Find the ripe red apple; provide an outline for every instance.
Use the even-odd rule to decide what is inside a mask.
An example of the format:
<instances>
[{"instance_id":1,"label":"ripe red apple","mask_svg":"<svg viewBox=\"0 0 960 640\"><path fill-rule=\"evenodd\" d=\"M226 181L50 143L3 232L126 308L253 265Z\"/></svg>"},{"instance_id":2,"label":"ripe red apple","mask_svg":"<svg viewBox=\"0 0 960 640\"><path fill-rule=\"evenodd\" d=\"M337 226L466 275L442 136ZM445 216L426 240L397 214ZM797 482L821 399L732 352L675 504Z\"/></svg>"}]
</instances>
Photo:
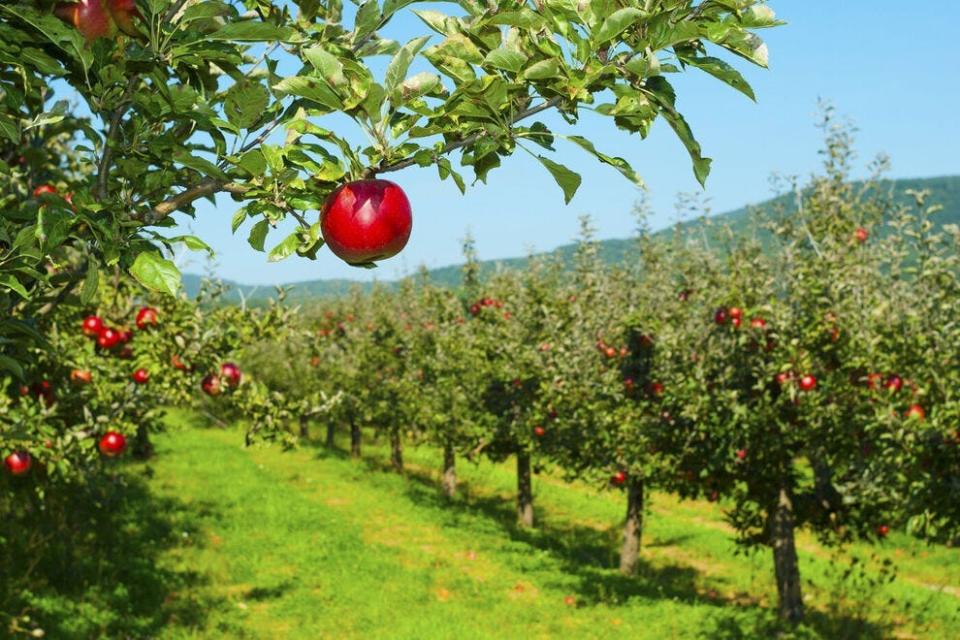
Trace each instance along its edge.
<instances>
[{"instance_id":1,"label":"ripe red apple","mask_svg":"<svg viewBox=\"0 0 960 640\"><path fill-rule=\"evenodd\" d=\"M815 389L817 385L817 380L815 376L808 374L801 377L799 381L799 387L801 391L807 392L811 391Z\"/></svg>"},{"instance_id":2,"label":"ripe red apple","mask_svg":"<svg viewBox=\"0 0 960 640\"><path fill-rule=\"evenodd\" d=\"M187 365L184 363L178 354L171 355L171 364L175 369L179 370L184 371L188 369Z\"/></svg>"},{"instance_id":3,"label":"ripe red apple","mask_svg":"<svg viewBox=\"0 0 960 640\"><path fill-rule=\"evenodd\" d=\"M892 374L887 377L885 384L887 390L893 393L899 392L903 386L903 380L900 376L895 374Z\"/></svg>"},{"instance_id":4,"label":"ripe red apple","mask_svg":"<svg viewBox=\"0 0 960 640\"><path fill-rule=\"evenodd\" d=\"M622 486L627 481L627 475L625 471L619 470L611 476L610 481L612 485L618 486Z\"/></svg>"},{"instance_id":5,"label":"ripe red apple","mask_svg":"<svg viewBox=\"0 0 960 640\"><path fill-rule=\"evenodd\" d=\"M111 349L120 343L122 337L120 333L114 329L109 327L102 327L97 338L97 345L102 349L106 350Z\"/></svg>"},{"instance_id":6,"label":"ripe red apple","mask_svg":"<svg viewBox=\"0 0 960 640\"><path fill-rule=\"evenodd\" d=\"M629 394L634 390L635 386L635 380L631 377L626 377L623 382L625 392Z\"/></svg>"},{"instance_id":7,"label":"ripe red apple","mask_svg":"<svg viewBox=\"0 0 960 640\"><path fill-rule=\"evenodd\" d=\"M687 289L679 292L678 297L679 301L684 302L688 301L692 293L692 290Z\"/></svg>"},{"instance_id":8,"label":"ripe red apple","mask_svg":"<svg viewBox=\"0 0 960 640\"><path fill-rule=\"evenodd\" d=\"M116 32L116 26L113 20L102 4L101 0L79 0L75 2L58 4L54 10L56 16L75 27L89 43L101 37L112 37Z\"/></svg>"},{"instance_id":9,"label":"ripe red apple","mask_svg":"<svg viewBox=\"0 0 960 640\"><path fill-rule=\"evenodd\" d=\"M743 449L738 449L736 452L736 456L739 461L743 461L747 458L748 452L749 451L745 448L741 448Z\"/></svg>"},{"instance_id":10,"label":"ripe red apple","mask_svg":"<svg viewBox=\"0 0 960 640\"><path fill-rule=\"evenodd\" d=\"M775 382L781 387L787 384L792 378L792 374L788 372L782 372L775 375Z\"/></svg>"},{"instance_id":11,"label":"ripe red apple","mask_svg":"<svg viewBox=\"0 0 960 640\"><path fill-rule=\"evenodd\" d=\"M889 525L883 524L876 527L876 531L877 535L881 538L886 538L889 533Z\"/></svg>"},{"instance_id":12,"label":"ripe red apple","mask_svg":"<svg viewBox=\"0 0 960 640\"><path fill-rule=\"evenodd\" d=\"M740 317L732 317L730 320L731 325L735 328L739 328L742 324L742 318Z\"/></svg>"},{"instance_id":13,"label":"ripe red apple","mask_svg":"<svg viewBox=\"0 0 960 640\"><path fill-rule=\"evenodd\" d=\"M659 382L652 382L648 384L646 389L648 394L655 397L659 397L663 395L664 391L664 385Z\"/></svg>"},{"instance_id":14,"label":"ripe red apple","mask_svg":"<svg viewBox=\"0 0 960 640\"><path fill-rule=\"evenodd\" d=\"M714 322L718 325L722 325L726 324L729 318L727 310L724 308L720 308L715 311L714 316Z\"/></svg>"},{"instance_id":15,"label":"ripe red apple","mask_svg":"<svg viewBox=\"0 0 960 640\"><path fill-rule=\"evenodd\" d=\"M766 328L767 324L765 320L762 317L756 316L751 319L750 326L755 329L762 330Z\"/></svg>"},{"instance_id":16,"label":"ripe red apple","mask_svg":"<svg viewBox=\"0 0 960 640\"><path fill-rule=\"evenodd\" d=\"M909 408L905 414L905 419L915 419L921 422L925 421L925 416L926 416L924 408L918 404L912 404Z\"/></svg>"},{"instance_id":17,"label":"ripe red apple","mask_svg":"<svg viewBox=\"0 0 960 640\"><path fill-rule=\"evenodd\" d=\"M571 595L568 595L564 597L564 601L565 605L572 607L576 605L576 601L575 597Z\"/></svg>"},{"instance_id":18,"label":"ripe red apple","mask_svg":"<svg viewBox=\"0 0 960 640\"><path fill-rule=\"evenodd\" d=\"M731 319L742 319L743 314L742 309L737 307L733 307L728 310L728 314Z\"/></svg>"},{"instance_id":19,"label":"ripe red apple","mask_svg":"<svg viewBox=\"0 0 960 640\"><path fill-rule=\"evenodd\" d=\"M32 465L32 459L28 452L13 452L6 457L4 461L6 467L9 473L14 476L22 476L29 472Z\"/></svg>"},{"instance_id":20,"label":"ripe red apple","mask_svg":"<svg viewBox=\"0 0 960 640\"><path fill-rule=\"evenodd\" d=\"M57 193L55 188L48 184L44 184L36 187L33 191L33 197L38 199L42 196L47 194L51 195L55 195Z\"/></svg>"},{"instance_id":21,"label":"ripe red apple","mask_svg":"<svg viewBox=\"0 0 960 640\"><path fill-rule=\"evenodd\" d=\"M108 457L115 457L121 455L126 448L126 439L124 435L115 431L108 431L100 440L98 444L99 449L102 454Z\"/></svg>"},{"instance_id":22,"label":"ripe red apple","mask_svg":"<svg viewBox=\"0 0 960 640\"><path fill-rule=\"evenodd\" d=\"M613 358L617 356L618 352L616 348L612 347L607 347L604 352L604 355L608 358Z\"/></svg>"},{"instance_id":23,"label":"ripe red apple","mask_svg":"<svg viewBox=\"0 0 960 640\"><path fill-rule=\"evenodd\" d=\"M23 397L30 395L30 387L26 385L20 385L18 391L20 396Z\"/></svg>"},{"instance_id":24,"label":"ripe red apple","mask_svg":"<svg viewBox=\"0 0 960 640\"><path fill-rule=\"evenodd\" d=\"M84 385L92 383L92 373L88 370L73 370L70 374L71 381L78 385Z\"/></svg>"},{"instance_id":25,"label":"ripe red apple","mask_svg":"<svg viewBox=\"0 0 960 640\"><path fill-rule=\"evenodd\" d=\"M135 322L138 329L143 330L150 326L156 325L159 320L159 315L157 309L150 307L143 307L137 313Z\"/></svg>"},{"instance_id":26,"label":"ripe red apple","mask_svg":"<svg viewBox=\"0 0 960 640\"><path fill-rule=\"evenodd\" d=\"M215 374L209 374L203 378L201 382L201 388L203 392L210 396L218 396L221 392L221 382L219 377Z\"/></svg>"},{"instance_id":27,"label":"ripe red apple","mask_svg":"<svg viewBox=\"0 0 960 640\"><path fill-rule=\"evenodd\" d=\"M242 376L241 370L235 363L227 362L221 366L220 376L227 386L235 387L240 383Z\"/></svg>"},{"instance_id":28,"label":"ripe red apple","mask_svg":"<svg viewBox=\"0 0 960 640\"><path fill-rule=\"evenodd\" d=\"M538 425L534 427L533 431L535 436L539 438L544 436L546 432L544 428L542 426Z\"/></svg>"},{"instance_id":29,"label":"ripe red apple","mask_svg":"<svg viewBox=\"0 0 960 640\"><path fill-rule=\"evenodd\" d=\"M133 372L131 377L136 384L141 385L146 384L150 378L150 374L148 370L144 368L139 368Z\"/></svg>"},{"instance_id":30,"label":"ripe red apple","mask_svg":"<svg viewBox=\"0 0 960 640\"><path fill-rule=\"evenodd\" d=\"M85 318L82 323L82 331L86 336L96 338L99 334L103 327L103 321L99 316L92 315Z\"/></svg>"},{"instance_id":31,"label":"ripe red apple","mask_svg":"<svg viewBox=\"0 0 960 640\"><path fill-rule=\"evenodd\" d=\"M866 228L862 227L858 227L854 233L855 239L861 244L865 243L869 238L869 232Z\"/></svg>"},{"instance_id":32,"label":"ripe red apple","mask_svg":"<svg viewBox=\"0 0 960 640\"><path fill-rule=\"evenodd\" d=\"M52 405L55 401L55 395L51 383L46 380L42 380L31 385L30 392L38 399L42 399L47 406Z\"/></svg>"},{"instance_id":33,"label":"ripe red apple","mask_svg":"<svg viewBox=\"0 0 960 640\"><path fill-rule=\"evenodd\" d=\"M321 229L324 239L333 253L349 264L361 264L389 258L400 252L406 245L411 233L412 219L410 204L404 192L397 184L384 180L375 179L346 183L329 195L320 216Z\"/></svg>"}]
</instances>

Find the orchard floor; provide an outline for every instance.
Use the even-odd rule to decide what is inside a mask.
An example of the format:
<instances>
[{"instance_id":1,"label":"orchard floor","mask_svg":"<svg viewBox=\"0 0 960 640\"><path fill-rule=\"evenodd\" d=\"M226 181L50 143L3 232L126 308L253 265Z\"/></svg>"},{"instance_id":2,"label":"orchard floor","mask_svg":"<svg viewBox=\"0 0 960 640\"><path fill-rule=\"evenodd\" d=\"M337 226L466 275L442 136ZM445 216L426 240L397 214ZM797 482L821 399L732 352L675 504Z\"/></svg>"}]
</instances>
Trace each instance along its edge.
<instances>
[{"instance_id":1,"label":"orchard floor","mask_svg":"<svg viewBox=\"0 0 960 640\"><path fill-rule=\"evenodd\" d=\"M105 637L318 639L629 638L822 638L960 638L960 550L920 545L896 533L878 547L856 546L839 556L805 536L801 538L801 568L809 609L807 624L789 635L781 632L770 609L775 597L769 553L737 556L719 506L655 494L644 534L642 575L629 580L616 572L622 497L586 486L570 485L547 473L534 478L539 528L528 532L514 527L511 466L461 463L462 496L448 503L437 492L437 455L425 449L407 451L406 477L388 470L385 447L367 442L360 462L309 443L291 452L275 447L243 448L242 430L203 428L185 415L176 415L168 432L156 437L157 456L147 464L130 462L125 471L144 504L126 506L150 517L125 523L118 553L136 555L144 570L113 576L120 584L91 585L94 590L123 589L100 628ZM897 579L881 584L879 568L886 559L895 562ZM71 637L69 622L48 627L48 637ZM863 561L845 578L852 555Z\"/></svg>"}]
</instances>

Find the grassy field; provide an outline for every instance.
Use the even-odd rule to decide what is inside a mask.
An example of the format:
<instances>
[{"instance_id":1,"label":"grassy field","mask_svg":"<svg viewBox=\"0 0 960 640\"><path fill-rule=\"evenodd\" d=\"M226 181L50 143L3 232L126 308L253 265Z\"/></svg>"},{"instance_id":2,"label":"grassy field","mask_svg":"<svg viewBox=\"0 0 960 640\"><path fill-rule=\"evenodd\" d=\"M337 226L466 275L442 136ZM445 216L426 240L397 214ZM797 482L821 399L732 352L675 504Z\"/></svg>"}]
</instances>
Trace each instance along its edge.
<instances>
[{"instance_id":1,"label":"grassy field","mask_svg":"<svg viewBox=\"0 0 960 640\"><path fill-rule=\"evenodd\" d=\"M769 608L774 597L769 554L736 555L719 506L655 495L644 536L642 576L628 580L615 571L622 505L619 495L564 483L547 473L536 477L538 529L530 532L514 527L511 466L460 464L464 494L450 503L437 492L436 456L427 450L407 452L409 469L405 478L387 470L385 449L370 444L361 462L310 444L290 453L274 448L243 448L240 429L204 429L182 414L173 418L171 431L157 438L157 457L148 464L130 463L125 472L130 492L117 514L114 569L99 567L96 578L86 581L84 599L103 611L83 612L83 604L47 603L48 615L62 618L48 630L48 637L90 637L90 627L71 626L71 618L100 616L99 631L108 637L321 639L325 638L753 638L774 636L779 630ZM810 612L808 624L794 633L799 638L889 637L960 638L960 557L957 550L923 546L895 534L882 547L855 547L839 555L803 536L801 566ZM898 570L894 581L883 580L882 567L889 559Z\"/></svg>"}]
</instances>

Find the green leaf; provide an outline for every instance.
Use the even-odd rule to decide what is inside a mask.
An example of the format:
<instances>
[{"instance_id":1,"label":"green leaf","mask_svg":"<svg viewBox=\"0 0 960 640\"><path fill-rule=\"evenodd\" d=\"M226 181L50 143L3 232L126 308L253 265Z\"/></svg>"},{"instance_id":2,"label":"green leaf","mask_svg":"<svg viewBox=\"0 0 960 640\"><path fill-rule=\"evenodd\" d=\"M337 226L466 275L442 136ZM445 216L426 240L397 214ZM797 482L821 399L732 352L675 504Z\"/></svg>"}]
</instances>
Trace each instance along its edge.
<instances>
[{"instance_id":1,"label":"green leaf","mask_svg":"<svg viewBox=\"0 0 960 640\"><path fill-rule=\"evenodd\" d=\"M173 262L165 259L157 252L148 251L139 254L130 269L131 275L147 288L172 295L176 295L181 285L181 274Z\"/></svg>"},{"instance_id":2,"label":"green leaf","mask_svg":"<svg viewBox=\"0 0 960 640\"><path fill-rule=\"evenodd\" d=\"M19 144L21 137L19 126L16 122L11 122L5 117L0 118L0 134L15 144Z\"/></svg>"},{"instance_id":3,"label":"green leaf","mask_svg":"<svg viewBox=\"0 0 960 640\"><path fill-rule=\"evenodd\" d=\"M344 67L342 62L334 55L319 46L315 46L304 50L303 53L306 58L329 84L334 88L347 83L347 79L344 73Z\"/></svg>"},{"instance_id":4,"label":"green leaf","mask_svg":"<svg viewBox=\"0 0 960 640\"><path fill-rule=\"evenodd\" d=\"M514 73L519 73L528 59L528 57L521 52L501 47L492 50L486 55L483 64L494 68L500 69Z\"/></svg>"},{"instance_id":5,"label":"green leaf","mask_svg":"<svg viewBox=\"0 0 960 640\"><path fill-rule=\"evenodd\" d=\"M381 16L377 0L365 0L357 12L355 21L354 38L355 41L373 32L379 27L381 20Z\"/></svg>"},{"instance_id":6,"label":"green leaf","mask_svg":"<svg viewBox=\"0 0 960 640\"><path fill-rule=\"evenodd\" d=\"M553 161L541 155L536 155L539 161L544 165L554 178L563 191L566 205L570 203L581 183L582 179L580 175L564 166Z\"/></svg>"},{"instance_id":7,"label":"green leaf","mask_svg":"<svg viewBox=\"0 0 960 640\"><path fill-rule=\"evenodd\" d=\"M232 219L231 224L231 229L232 233L236 233L237 230L247 218L247 212L246 207L240 207L235 213Z\"/></svg>"},{"instance_id":8,"label":"green leaf","mask_svg":"<svg viewBox=\"0 0 960 640\"><path fill-rule=\"evenodd\" d=\"M387 94L392 94L404 79L410 66L417 54L429 40L430 36L423 36L407 42L394 56L391 60L386 70L384 88Z\"/></svg>"},{"instance_id":9,"label":"green leaf","mask_svg":"<svg viewBox=\"0 0 960 640\"><path fill-rule=\"evenodd\" d=\"M226 94L224 105L224 111L229 122L240 129L246 129L250 127L263 117L269 102L269 91L261 84L249 81L243 81L235 84Z\"/></svg>"},{"instance_id":10,"label":"green leaf","mask_svg":"<svg viewBox=\"0 0 960 640\"><path fill-rule=\"evenodd\" d=\"M6 3L0 5L0 10L18 17L35 28L49 40L70 56L81 62L84 71L89 70L93 63L94 58L92 49L87 46L83 38L77 30L67 25L51 13L41 13L29 7Z\"/></svg>"},{"instance_id":11,"label":"green leaf","mask_svg":"<svg viewBox=\"0 0 960 640\"><path fill-rule=\"evenodd\" d=\"M396 102L403 104L408 103L424 95L432 93L437 89L442 87L441 78L437 74L425 71L415 75L405 80L397 89L395 93Z\"/></svg>"},{"instance_id":12,"label":"green leaf","mask_svg":"<svg viewBox=\"0 0 960 640\"><path fill-rule=\"evenodd\" d=\"M171 243L183 243L190 251L204 251L212 256L214 253L213 249L205 242L196 236L192 235L182 235L168 238L167 241Z\"/></svg>"},{"instance_id":13,"label":"green leaf","mask_svg":"<svg viewBox=\"0 0 960 640\"><path fill-rule=\"evenodd\" d=\"M323 78L303 76L293 76L284 79L273 85L274 90L304 98L320 105L331 111L339 111L343 106L343 102Z\"/></svg>"},{"instance_id":14,"label":"green leaf","mask_svg":"<svg viewBox=\"0 0 960 640\"><path fill-rule=\"evenodd\" d=\"M174 161L199 172L207 176L214 177L219 179L226 180L227 178L226 174L213 163L205 159L191 155L185 148L178 148L173 151L172 157Z\"/></svg>"},{"instance_id":15,"label":"green leaf","mask_svg":"<svg viewBox=\"0 0 960 640\"><path fill-rule=\"evenodd\" d=\"M87 274L80 292L80 300L83 305L89 305L95 297L99 287L99 265L92 257L88 262Z\"/></svg>"},{"instance_id":16,"label":"green leaf","mask_svg":"<svg viewBox=\"0 0 960 640\"><path fill-rule=\"evenodd\" d=\"M266 170L266 162L263 153L257 149L252 149L243 154L236 165L256 177L262 177Z\"/></svg>"},{"instance_id":17,"label":"green leaf","mask_svg":"<svg viewBox=\"0 0 960 640\"><path fill-rule=\"evenodd\" d=\"M279 244L272 249L268 254L268 262L278 262L292 255L298 248L301 240L299 230L288 236Z\"/></svg>"},{"instance_id":18,"label":"green leaf","mask_svg":"<svg viewBox=\"0 0 960 640\"><path fill-rule=\"evenodd\" d=\"M724 61L720 59L712 57L701 57L681 55L680 59L685 63L700 69L711 75L744 94L752 100L756 100L754 92L743 76L733 67Z\"/></svg>"},{"instance_id":19,"label":"green leaf","mask_svg":"<svg viewBox=\"0 0 960 640\"><path fill-rule=\"evenodd\" d=\"M694 173L701 186L705 186L705 181L709 175L712 159L703 157L700 145L696 140L689 125L684 118L675 108L675 93L673 87L663 77L659 76L649 79L646 86L643 90L659 107L661 113L684 145L693 162Z\"/></svg>"},{"instance_id":20,"label":"green leaf","mask_svg":"<svg viewBox=\"0 0 960 640\"><path fill-rule=\"evenodd\" d=\"M604 163L616 168L620 173L637 185L643 187L644 181L625 159L618 157L612 157L602 153L597 150L591 141L583 137L575 135L563 136L573 142Z\"/></svg>"},{"instance_id":21,"label":"green leaf","mask_svg":"<svg viewBox=\"0 0 960 640\"><path fill-rule=\"evenodd\" d=\"M5 355L0 355L0 368L5 369L13 373L18 379L23 380L24 378L24 372L21 365L17 361L10 357Z\"/></svg>"},{"instance_id":22,"label":"green leaf","mask_svg":"<svg viewBox=\"0 0 960 640\"><path fill-rule=\"evenodd\" d=\"M258 251L264 251L265 241L270 227L268 221L265 219L260 219L251 229L248 237L248 241L251 247Z\"/></svg>"},{"instance_id":23,"label":"green leaf","mask_svg":"<svg viewBox=\"0 0 960 640\"><path fill-rule=\"evenodd\" d=\"M211 41L254 42L287 42L291 40L295 32L291 27L281 27L265 22L247 21L245 22L230 22L215 32L204 36L204 40Z\"/></svg>"},{"instance_id":24,"label":"green leaf","mask_svg":"<svg viewBox=\"0 0 960 640\"><path fill-rule=\"evenodd\" d=\"M557 59L546 59L538 62L532 65L525 70L523 74L524 78L531 80L536 80L552 78L560 76L560 65Z\"/></svg>"},{"instance_id":25,"label":"green leaf","mask_svg":"<svg viewBox=\"0 0 960 640\"><path fill-rule=\"evenodd\" d=\"M2 287L15 292L23 298L28 300L30 297L29 293L15 276L11 274L2 274L0 277L0 287Z\"/></svg>"},{"instance_id":26,"label":"green leaf","mask_svg":"<svg viewBox=\"0 0 960 640\"><path fill-rule=\"evenodd\" d=\"M625 30L637 22L646 15L642 10L628 7L615 11L606 18L592 38L598 44L606 42L613 39Z\"/></svg>"}]
</instances>

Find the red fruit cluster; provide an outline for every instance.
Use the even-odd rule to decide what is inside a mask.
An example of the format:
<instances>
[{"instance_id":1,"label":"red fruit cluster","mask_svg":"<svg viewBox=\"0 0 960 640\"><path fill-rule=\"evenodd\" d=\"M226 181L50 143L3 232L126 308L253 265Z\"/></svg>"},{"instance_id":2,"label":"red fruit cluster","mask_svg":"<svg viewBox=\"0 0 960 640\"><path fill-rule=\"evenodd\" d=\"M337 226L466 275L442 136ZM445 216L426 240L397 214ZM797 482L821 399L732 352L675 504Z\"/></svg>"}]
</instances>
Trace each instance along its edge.
<instances>
[{"instance_id":1,"label":"red fruit cluster","mask_svg":"<svg viewBox=\"0 0 960 640\"><path fill-rule=\"evenodd\" d=\"M479 315L482 310L487 308L498 309L503 306L503 302L488 297L484 297L470 306L469 311L473 316Z\"/></svg>"},{"instance_id":2,"label":"red fruit cluster","mask_svg":"<svg viewBox=\"0 0 960 640\"><path fill-rule=\"evenodd\" d=\"M143 307L138 312L136 316L135 321L138 330L144 330L149 327L158 324L159 320L159 313L155 308L149 307Z\"/></svg>"},{"instance_id":3,"label":"red fruit cluster","mask_svg":"<svg viewBox=\"0 0 960 640\"><path fill-rule=\"evenodd\" d=\"M610 483L615 486L622 486L626 483L627 477L626 471L619 470L613 474L610 479Z\"/></svg>"}]
</instances>

